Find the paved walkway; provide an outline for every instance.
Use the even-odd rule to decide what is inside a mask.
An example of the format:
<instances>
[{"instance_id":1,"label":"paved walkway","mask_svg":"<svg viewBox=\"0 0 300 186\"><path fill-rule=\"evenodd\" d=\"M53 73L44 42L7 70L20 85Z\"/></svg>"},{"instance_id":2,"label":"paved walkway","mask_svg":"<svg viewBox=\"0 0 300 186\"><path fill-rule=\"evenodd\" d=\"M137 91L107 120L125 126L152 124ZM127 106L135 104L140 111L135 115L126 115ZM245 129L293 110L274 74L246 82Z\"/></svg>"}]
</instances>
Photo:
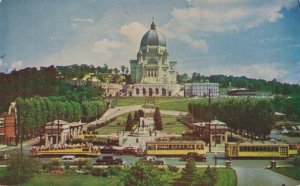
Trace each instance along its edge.
<instances>
[{"instance_id":1,"label":"paved walkway","mask_svg":"<svg viewBox=\"0 0 300 186\"><path fill-rule=\"evenodd\" d=\"M232 163L232 167L236 170L238 181L238 185L241 186L282 186L282 184L285 184L285 186L295 186L300 185L300 181L299 181L277 173L265 168L265 167L269 165L269 162L265 161L258 161L260 160L255 161L251 161L251 163L245 160L233 160Z\"/></svg>"},{"instance_id":2,"label":"paved walkway","mask_svg":"<svg viewBox=\"0 0 300 186\"><path fill-rule=\"evenodd\" d=\"M101 117L101 118L97 120L92 122L85 125L84 126L85 130L88 126L93 125L94 125L98 123L103 123L109 120L118 116L126 113L135 111L141 109L145 111L146 112L154 112L155 109L142 108L142 105L134 105L132 106L126 106L111 108L106 111ZM187 112L183 112L166 110L160 110L161 114L168 115L178 116L187 114Z\"/></svg>"}]
</instances>

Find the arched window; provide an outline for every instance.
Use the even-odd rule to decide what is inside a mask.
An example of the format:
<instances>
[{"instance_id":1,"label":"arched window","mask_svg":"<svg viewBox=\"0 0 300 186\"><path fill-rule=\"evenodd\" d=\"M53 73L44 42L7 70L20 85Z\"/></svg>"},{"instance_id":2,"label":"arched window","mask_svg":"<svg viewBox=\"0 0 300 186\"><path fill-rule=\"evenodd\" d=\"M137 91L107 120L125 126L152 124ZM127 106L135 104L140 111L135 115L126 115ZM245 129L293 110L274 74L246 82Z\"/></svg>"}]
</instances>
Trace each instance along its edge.
<instances>
[{"instance_id":1,"label":"arched window","mask_svg":"<svg viewBox=\"0 0 300 186\"><path fill-rule=\"evenodd\" d=\"M166 96L166 89L164 88L162 88L162 96Z\"/></svg>"},{"instance_id":2,"label":"arched window","mask_svg":"<svg viewBox=\"0 0 300 186\"><path fill-rule=\"evenodd\" d=\"M149 96L152 96L153 95L153 91L152 88L149 88Z\"/></svg>"}]
</instances>

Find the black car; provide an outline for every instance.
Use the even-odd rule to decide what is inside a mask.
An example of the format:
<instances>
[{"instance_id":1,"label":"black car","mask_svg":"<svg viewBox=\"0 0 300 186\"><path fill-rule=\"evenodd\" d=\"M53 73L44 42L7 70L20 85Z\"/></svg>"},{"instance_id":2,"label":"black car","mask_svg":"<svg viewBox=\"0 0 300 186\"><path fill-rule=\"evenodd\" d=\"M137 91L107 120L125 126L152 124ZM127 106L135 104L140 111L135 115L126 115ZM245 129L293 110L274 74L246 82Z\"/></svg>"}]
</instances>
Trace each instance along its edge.
<instances>
[{"instance_id":1,"label":"black car","mask_svg":"<svg viewBox=\"0 0 300 186\"><path fill-rule=\"evenodd\" d=\"M125 164L125 160L124 160L121 158L117 158L113 155L105 155L101 158L96 160L94 164L95 165L121 165Z\"/></svg>"},{"instance_id":2,"label":"black car","mask_svg":"<svg viewBox=\"0 0 300 186\"><path fill-rule=\"evenodd\" d=\"M149 163L155 165L164 165L165 163L165 161L163 160L158 159L154 156L145 156L141 159L140 160L140 161Z\"/></svg>"},{"instance_id":3,"label":"black car","mask_svg":"<svg viewBox=\"0 0 300 186\"><path fill-rule=\"evenodd\" d=\"M111 146L106 146L101 149L100 150L101 154L114 154L115 153L115 149Z\"/></svg>"},{"instance_id":4,"label":"black car","mask_svg":"<svg viewBox=\"0 0 300 186\"><path fill-rule=\"evenodd\" d=\"M201 162L206 162L207 159L205 155L202 155L195 152L190 152L188 153L182 157L182 160L186 161L192 159L194 159L194 161Z\"/></svg>"}]
</instances>

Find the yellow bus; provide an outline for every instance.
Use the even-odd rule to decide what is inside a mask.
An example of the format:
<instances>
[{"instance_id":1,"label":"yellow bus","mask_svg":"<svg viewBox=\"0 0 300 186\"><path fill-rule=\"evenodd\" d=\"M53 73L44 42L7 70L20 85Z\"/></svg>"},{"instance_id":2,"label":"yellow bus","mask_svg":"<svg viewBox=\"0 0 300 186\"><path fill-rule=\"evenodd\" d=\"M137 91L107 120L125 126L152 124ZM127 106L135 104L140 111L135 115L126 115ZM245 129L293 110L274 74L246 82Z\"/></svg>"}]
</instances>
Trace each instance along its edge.
<instances>
[{"instance_id":1,"label":"yellow bus","mask_svg":"<svg viewBox=\"0 0 300 186\"><path fill-rule=\"evenodd\" d=\"M199 154L205 155L206 154L205 147L205 142L201 141L152 141L150 142L146 142L146 153L147 155L164 156L181 156L185 155L190 152L195 152Z\"/></svg>"},{"instance_id":2,"label":"yellow bus","mask_svg":"<svg viewBox=\"0 0 300 186\"><path fill-rule=\"evenodd\" d=\"M298 147L297 149L298 145L296 144L289 144L289 155L297 155L298 153Z\"/></svg>"},{"instance_id":3,"label":"yellow bus","mask_svg":"<svg viewBox=\"0 0 300 186\"><path fill-rule=\"evenodd\" d=\"M86 156L99 156L100 154L100 148L91 144L87 145L87 144L81 144L76 145L51 145L47 146L33 147L31 151L31 155L34 156L56 156L67 155Z\"/></svg>"},{"instance_id":4,"label":"yellow bus","mask_svg":"<svg viewBox=\"0 0 300 186\"><path fill-rule=\"evenodd\" d=\"M259 142L244 142L242 143L236 142L225 143L225 156L228 158L287 158L289 155L289 144L279 143L263 142L265 143Z\"/></svg>"}]
</instances>

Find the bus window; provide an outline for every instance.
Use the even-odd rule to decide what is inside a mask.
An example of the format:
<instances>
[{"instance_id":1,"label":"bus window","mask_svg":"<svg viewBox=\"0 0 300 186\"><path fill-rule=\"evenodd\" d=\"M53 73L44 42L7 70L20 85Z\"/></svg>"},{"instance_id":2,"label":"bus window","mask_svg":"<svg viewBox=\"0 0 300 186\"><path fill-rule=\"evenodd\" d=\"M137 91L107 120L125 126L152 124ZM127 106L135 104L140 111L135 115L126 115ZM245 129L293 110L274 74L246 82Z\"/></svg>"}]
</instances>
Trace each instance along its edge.
<instances>
[{"instance_id":1,"label":"bus window","mask_svg":"<svg viewBox=\"0 0 300 186\"><path fill-rule=\"evenodd\" d=\"M203 150L203 148L204 150L203 145L197 145L197 149Z\"/></svg>"},{"instance_id":2,"label":"bus window","mask_svg":"<svg viewBox=\"0 0 300 186\"><path fill-rule=\"evenodd\" d=\"M149 150L156 150L156 145L150 145L146 148Z\"/></svg>"}]
</instances>

